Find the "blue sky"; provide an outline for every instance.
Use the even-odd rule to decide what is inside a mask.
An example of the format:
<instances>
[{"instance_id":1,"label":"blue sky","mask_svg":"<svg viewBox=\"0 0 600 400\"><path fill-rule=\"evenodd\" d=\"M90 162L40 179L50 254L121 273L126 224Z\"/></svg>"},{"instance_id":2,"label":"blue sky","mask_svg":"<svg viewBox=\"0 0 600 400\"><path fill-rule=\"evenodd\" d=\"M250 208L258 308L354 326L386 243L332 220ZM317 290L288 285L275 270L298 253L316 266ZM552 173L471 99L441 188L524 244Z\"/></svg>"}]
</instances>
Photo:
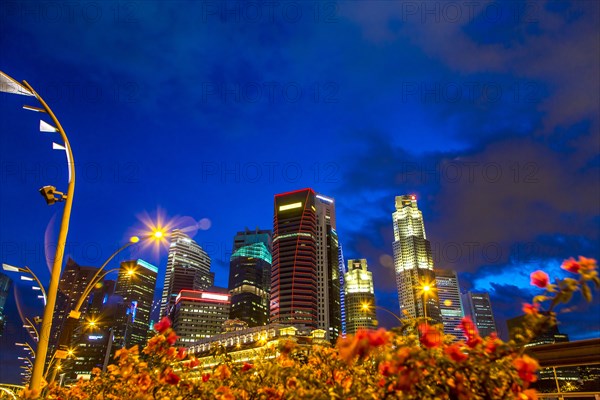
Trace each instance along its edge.
<instances>
[{"instance_id":1,"label":"blue sky","mask_svg":"<svg viewBox=\"0 0 600 400\"><path fill-rule=\"evenodd\" d=\"M51 105L71 139L78 175L67 253L82 265L99 265L141 225L140 215L156 216L157 210L187 226L209 219L194 238L210 252L218 284L226 285L232 235L246 227L271 228L274 194L307 186L336 199L338 229L346 258L366 258L375 277L378 305L398 311L393 270L390 265L394 195L417 193L438 267L457 269L464 287L489 291L500 323L519 312L521 302L534 294L526 278L534 269L543 268L561 277L560 260L580 254L598 258L599 238L599 5L595 2L424 2L354 1L328 2L149 1L83 2L3 2L0 6L0 70L19 80L26 79ZM39 115L20 109L28 98L0 93L0 257L3 262L29 266L48 279L45 245L56 241L61 206L47 207L36 192L43 185L66 188L65 154L51 150L52 137L37 132ZM577 312L561 315L562 329L574 339L600 335L599 319L581 317L600 314L597 300L590 306L581 304ZM13 337L23 335L12 298L7 307L12 320L1 340L3 365L14 361ZM19 286L24 312L35 315L39 308L30 290ZM134 253L159 266L164 270L166 252ZM0 381L16 379L4 367ZM381 314L382 326L394 323Z\"/></svg>"}]
</instances>

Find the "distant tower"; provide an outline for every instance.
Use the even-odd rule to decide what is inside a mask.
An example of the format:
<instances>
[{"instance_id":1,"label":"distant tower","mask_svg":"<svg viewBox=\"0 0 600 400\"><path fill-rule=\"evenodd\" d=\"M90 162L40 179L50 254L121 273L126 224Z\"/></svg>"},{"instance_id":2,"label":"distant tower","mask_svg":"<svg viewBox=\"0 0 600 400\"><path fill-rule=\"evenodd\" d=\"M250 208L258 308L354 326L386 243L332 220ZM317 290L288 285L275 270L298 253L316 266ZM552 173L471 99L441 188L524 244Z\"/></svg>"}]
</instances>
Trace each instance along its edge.
<instances>
[{"instance_id":1,"label":"distant tower","mask_svg":"<svg viewBox=\"0 0 600 400\"><path fill-rule=\"evenodd\" d=\"M161 315L169 315L172 307L175 303L175 299L181 290L201 290L212 286L214 282L214 274L210 272L210 259L206 252L193 240L187 235L179 230L173 230L168 257L161 303Z\"/></svg>"},{"instance_id":2,"label":"distant tower","mask_svg":"<svg viewBox=\"0 0 600 400\"><path fill-rule=\"evenodd\" d=\"M158 269L144 260L138 259L139 260L126 261L122 262L120 268L116 285L115 294L122 297L125 308L125 315L122 315L115 332L115 341L119 348L123 346L128 348L135 345L139 345L141 349L146 343L151 311L156 283Z\"/></svg>"},{"instance_id":3,"label":"distant tower","mask_svg":"<svg viewBox=\"0 0 600 400\"><path fill-rule=\"evenodd\" d=\"M347 334L355 334L357 330L362 328L371 329L375 328L377 324L373 280L372 273L367 270L367 259L348 259L348 271L345 275L345 301L347 317L346 327Z\"/></svg>"},{"instance_id":4,"label":"distant tower","mask_svg":"<svg viewBox=\"0 0 600 400\"><path fill-rule=\"evenodd\" d=\"M400 309L401 313L413 318L425 316L424 297L427 297L427 317L442 323L435 286L435 279L433 261L430 243L426 238L422 214L417 205L416 195L404 195L395 197L395 206L396 210L393 215L394 240L393 244L394 262ZM421 293L419 287L426 283L433 289L425 295Z\"/></svg>"},{"instance_id":5,"label":"distant tower","mask_svg":"<svg viewBox=\"0 0 600 400\"><path fill-rule=\"evenodd\" d=\"M326 331L328 340L335 341L341 330L339 245L336 229L334 200L316 193L311 189L300 190L276 195L275 200L273 240L273 264L271 280L270 322L291 325L301 324L313 329L321 329Z\"/></svg>"},{"instance_id":6,"label":"distant tower","mask_svg":"<svg viewBox=\"0 0 600 400\"><path fill-rule=\"evenodd\" d=\"M459 283L456 271L441 269L435 269L435 274L439 304L443 325L444 333L455 336L459 340L466 339L460 327L461 320L464 316L463 306L462 306Z\"/></svg>"},{"instance_id":7,"label":"distant tower","mask_svg":"<svg viewBox=\"0 0 600 400\"><path fill-rule=\"evenodd\" d=\"M173 315L173 327L179 336L178 344L186 346L196 342L201 339L210 337L220 333L224 330L224 325L228 318L230 310L230 296L225 288L213 287L205 291L198 291L184 290L180 292L176 299Z\"/></svg>"},{"instance_id":8,"label":"distant tower","mask_svg":"<svg viewBox=\"0 0 600 400\"><path fill-rule=\"evenodd\" d=\"M231 306L229 318L242 320L250 327L267 325L269 318L269 297L271 278L272 258L271 254L272 244L272 234L270 230L258 230L238 232L234 239L233 253L230 258L229 283L228 288L231 295Z\"/></svg>"},{"instance_id":9,"label":"distant tower","mask_svg":"<svg viewBox=\"0 0 600 400\"><path fill-rule=\"evenodd\" d=\"M496 325L488 292L486 293L478 293L468 292L461 295L462 297L465 314L471 317L477 328L480 335L484 337L488 336L492 333L497 331Z\"/></svg>"},{"instance_id":10,"label":"distant tower","mask_svg":"<svg viewBox=\"0 0 600 400\"><path fill-rule=\"evenodd\" d=\"M4 308L6 301L8 297L8 293L11 283L11 279L6 275L0 272L0 335L1 337L4 327L5 323Z\"/></svg>"}]
</instances>

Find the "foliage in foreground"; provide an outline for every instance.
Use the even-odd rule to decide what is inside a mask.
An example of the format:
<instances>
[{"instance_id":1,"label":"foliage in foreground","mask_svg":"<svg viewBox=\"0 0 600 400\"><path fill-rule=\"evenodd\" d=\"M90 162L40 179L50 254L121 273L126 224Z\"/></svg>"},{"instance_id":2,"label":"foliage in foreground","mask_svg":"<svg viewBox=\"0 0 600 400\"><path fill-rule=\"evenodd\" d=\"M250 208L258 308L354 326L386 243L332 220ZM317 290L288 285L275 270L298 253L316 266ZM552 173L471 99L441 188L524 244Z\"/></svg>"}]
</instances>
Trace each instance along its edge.
<instances>
[{"instance_id":1,"label":"foliage in foreground","mask_svg":"<svg viewBox=\"0 0 600 400\"><path fill-rule=\"evenodd\" d=\"M461 323L467 340L456 342L441 332L441 327L428 324L423 320L409 321L399 330L359 331L356 335L340 339L335 347L314 345L309 352L292 341L284 342L270 352L277 357L262 357L252 364L232 364L226 356L210 373L187 378L189 372L198 366L198 360L173 346L177 338L167 318L155 326L157 333L140 353L137 347L119 350L105 374L96 369L91 380L79 382L67 389L50 385L43 394L43 399L222 399L396 399L537 399L535 391L528 386L537 379L538 362L522 352L524 344L556 322L554 308L562 303L567 303L575 292L581 291L587 301L591 301L591 289L600 287L595 260L580 257L578 261L571 259L564 262L562 268L574 274L576 278L566 278L551 284L545 271L531 273L531 284L546 290L543 294L535 297L532 303L523 305L527 323L518 341L504 342L494 335L481 338L473 324L467 317ZM25 398L36 398L36 393L26 390L21 394ZM548 304L548 309L542 310L542 304Z\"/></svg>"}]
</instances>

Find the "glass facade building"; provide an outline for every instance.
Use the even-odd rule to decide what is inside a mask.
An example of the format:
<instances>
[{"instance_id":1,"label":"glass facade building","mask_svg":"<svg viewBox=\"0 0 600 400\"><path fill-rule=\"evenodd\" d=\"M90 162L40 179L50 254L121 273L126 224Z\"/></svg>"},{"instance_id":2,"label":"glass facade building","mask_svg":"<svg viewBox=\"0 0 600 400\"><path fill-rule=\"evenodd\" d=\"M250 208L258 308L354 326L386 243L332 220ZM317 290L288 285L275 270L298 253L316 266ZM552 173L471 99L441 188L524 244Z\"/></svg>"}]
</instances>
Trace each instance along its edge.
<instances>
[{"instance_id":1,"label":"glass facade building","mask_svg":"<svg viewBox=\"0 0 600 400\"><path fill-rule=\"evenodd\" d=\"M440 323L442 322L435 285L435 280L433 260L430 242L427 240L421 211L418 209L416 195L404 195L395 197L395 205L396 211L392 214L394 235L393 254L400 309L401 313L413 318L425 316ZM424 294L421 289L426 283L432 290ZM425 298L427 308L425 311Z\"/></svg>"},{"instance_id":2,"label":"glass facade building","mask_svg":"<svg viewBox=\"0 0 600 400\"><path fill-rule=\"evenodd\" d=\"M346 330L348 334L355 334L358 329L374 329L377 325L374 290L372 273L367 270L367 259L348 259L348 271L345 275L345 301L347 317L346 324Z\"/></svg>"},{"instance_id":3,"label":"glass facade building","mask_svg":"<svg viewBox=\"0 0 600 400\"><path fill-rule=\"evenodd\" d=\"M466 340L466 337L460 327L461 320L464 316L464 312L462 304L459 283L457 274L455 270L435 269L435 274L438 297L443 326L444 333L455 336L457 340Z\"/></svg>"}]
</instances>

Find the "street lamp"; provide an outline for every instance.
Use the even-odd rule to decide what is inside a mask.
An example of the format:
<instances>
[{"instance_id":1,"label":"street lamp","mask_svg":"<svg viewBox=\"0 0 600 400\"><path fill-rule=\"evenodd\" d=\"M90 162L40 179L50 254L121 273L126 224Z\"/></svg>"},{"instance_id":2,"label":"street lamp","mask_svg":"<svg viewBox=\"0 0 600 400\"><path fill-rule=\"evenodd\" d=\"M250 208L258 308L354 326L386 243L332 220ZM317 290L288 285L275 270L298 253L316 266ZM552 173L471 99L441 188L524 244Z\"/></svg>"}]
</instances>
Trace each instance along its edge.
<instances>
[{"instance_id":1,"label":"street lamp","mask_svg":"<svg viewBox=\"0 0 600 400\"><path fill-rule=\"evenodd\" d=\"M67 135L51 109L39 94L25 80L21 83L0 71L0 91L10 93L35 97L42 107L42 108L25 105L23 108L32 111L46 113L54 123L54 126L40 119L40 132L55 132L59 133L65 145L53 143L53 149L64 150L66 154L68 170L69 171L67 193L65 194L60 193L58 201L64 201L65 203L50 280L37 347L37 353L30 383L30 390L40 391L52 324L53 313L55 308L59 282L68 232L75 187L75 165L72 150ZM49 205L58 200L50 192L43 192L44 197L52 195L54 201L48 202L49 196L46 200Z\"/></svg>"},{"instance_id":2,"label":"street lamp","mask_svg":"<svg viewBox=\"0 0 600 400\"><path fill-rule=\"evenodd\" d=\"M121 268L117 268L105 271L105 268L113 258L117 256L121 252L131 246L142 242L149 239L160 240L164 239L165 233L160 230L156 230L151 233L142 237L141 239L137 236L132 236L128 242L122 246L109 256L90 280L75 306L68 315L67 328L62 331L59 340L60 344L65 336L69 339L73 330L73 325L78 321L81 316L81 312L80 310L85 300L90 294L96 285L103 280L105 276L112 272L118 271ZM54 382L58 368L55 369L50 377L49 383ZM135 274L135 270L125 271L130 278ZM57 367L60 366L60 359L57 364Z\"/></svg>"},{"instance_id":3,"label":"street lamp","mask_svg":"<svg viewBox=\"0 0 600 400\"><path fill-rule=\"evenodd\" d=\"M401 324L403 324L402 320L398 315L391 311L386 308L368 303L362 303L361 306L361 310L365 311L366 312L370 311L371 307L382 310L390 314Z\"/></svg>"},{"instance_id":4,"label":"street lamp","mask_svg":"<svg viewBox=\"0 0 600 400\"><path fill-rule=\"evenodd\" d=\"M39 286L32 286L32 289L41 291L42 295L41 295L44 301L44 305L46 305L47 299L46 292L41 282L34 272L27 266L23 267L18 267L11 265L3 263L2 266L4 271L11 272L17 272L26 273L32 277L21 275L21 280L30 281L35 281Z\"/></svg>"},{"instance_id":5,"label":"street lamp","mask_svg":"<svg viewBox=\"0 0 600 400\"><path fill-rule=\"evenodd\" d=\"M429 323L428 322L427 309L427 301L429 293L434 291L435 289L432 283L428 282L422 282L420 286L416 287L419 291L420 295L422 295L423 299L423 308L424 312L425 324Z\"/></svg>"}]
</instances>

